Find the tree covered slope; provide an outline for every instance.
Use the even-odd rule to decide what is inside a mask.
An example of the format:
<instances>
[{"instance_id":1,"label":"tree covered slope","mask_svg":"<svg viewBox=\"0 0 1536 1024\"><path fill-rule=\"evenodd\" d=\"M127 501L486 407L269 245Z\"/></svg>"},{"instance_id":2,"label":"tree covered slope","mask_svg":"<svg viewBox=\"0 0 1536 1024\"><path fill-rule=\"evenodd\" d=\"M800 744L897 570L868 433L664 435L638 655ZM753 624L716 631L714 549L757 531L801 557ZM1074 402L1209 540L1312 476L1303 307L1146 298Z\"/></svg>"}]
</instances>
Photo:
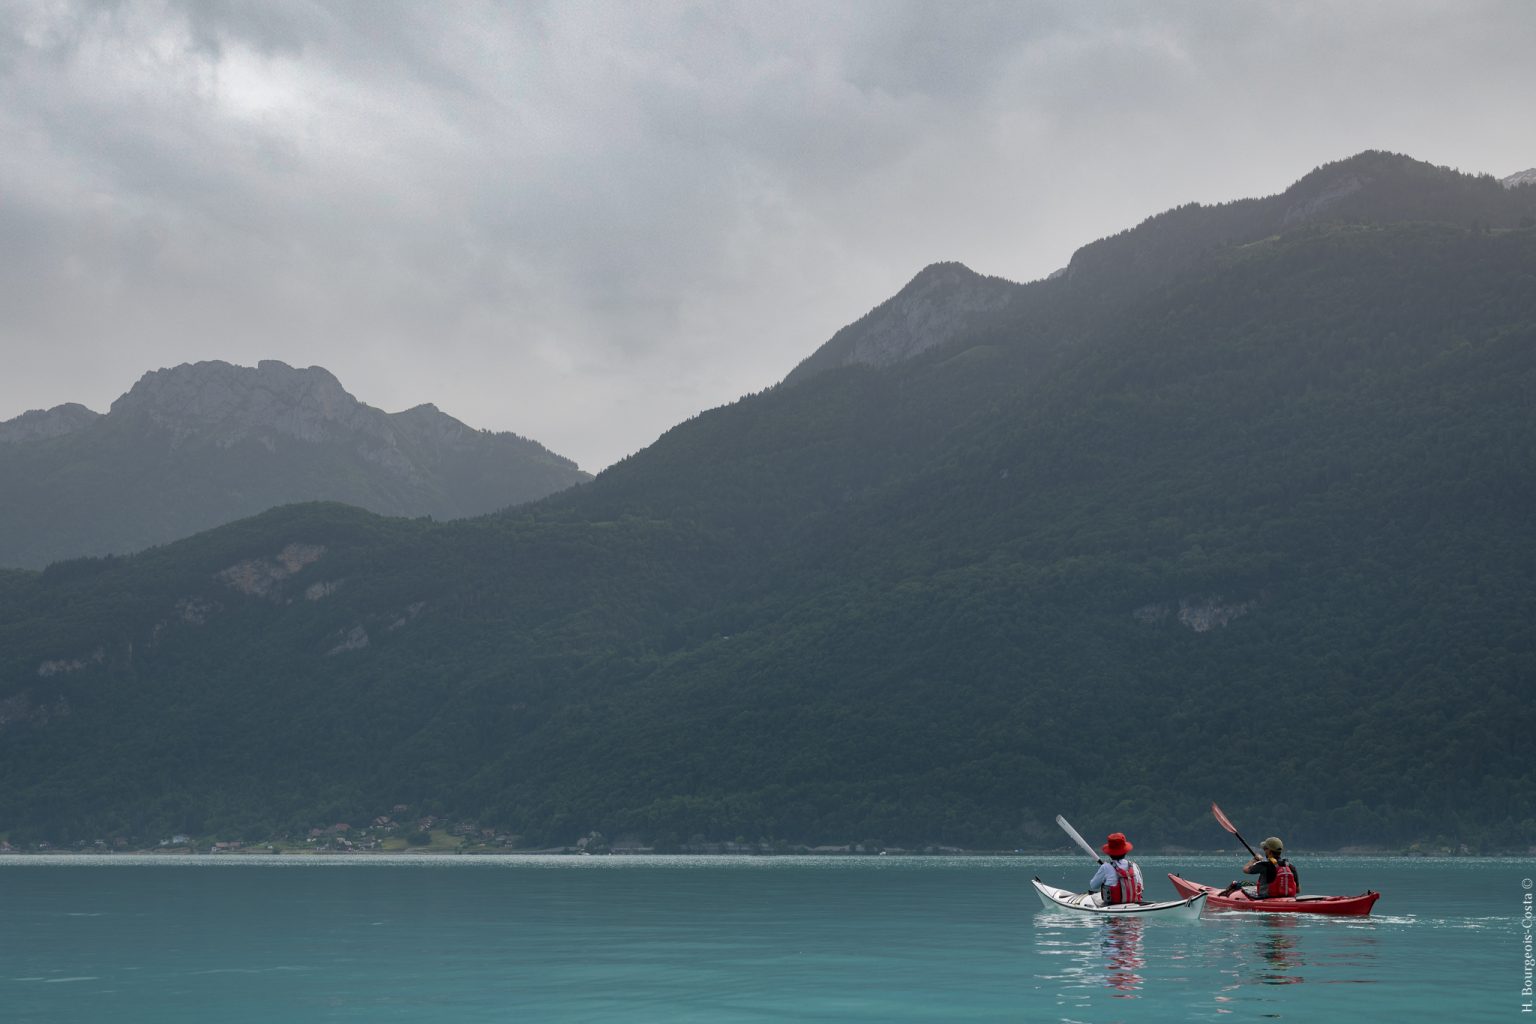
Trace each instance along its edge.
<instances>
[{"instance_id":1,"label":"tree covered slope","mask_svg":"<svg viewBox=\"0 0 1536 1024\"><path fill-rule=\"evenodd\" d=\"M1536 229L1521 225L1528 191L1496 218L1464 223L1456 182L1481 196L1484 180L1430 175L1413 218L1381 215L1356 188L1363 212L1207 246L1200 236L1178 271L1135 279L1137 258L1103 291L1081 274L1037 282L961 336L890 365L833 365L689 421L589 483L505 514L453 524L385 519L333 504L291 506L127 559L83 559L0 579L0 832L57 840L173 831L262 835L370 815L397 804L494 823L540 843L596 830L666 843L689 837L990 844L1052 843L1055 812L1132 831L1146 844L1211 842L1210 799L1301 846L1449 840L1505 850L1536 842L1535 783L1520 751L1536 674L1536 547L1527 520L1536 495Z\"/></svg>"}]
</instances>

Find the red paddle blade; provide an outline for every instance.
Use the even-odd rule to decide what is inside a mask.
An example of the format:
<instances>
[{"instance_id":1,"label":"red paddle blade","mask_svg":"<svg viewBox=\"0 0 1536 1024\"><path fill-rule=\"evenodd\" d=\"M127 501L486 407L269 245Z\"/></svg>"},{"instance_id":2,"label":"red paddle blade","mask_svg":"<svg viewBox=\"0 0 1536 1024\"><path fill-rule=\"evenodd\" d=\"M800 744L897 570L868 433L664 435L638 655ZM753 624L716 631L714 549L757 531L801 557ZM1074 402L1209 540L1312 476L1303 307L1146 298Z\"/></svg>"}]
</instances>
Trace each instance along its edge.
<instances>
[{"instance_id":1,"label":"red paddle blade","mask_svg":"<svg viewBox=\"0 0 1536 1024\"><path fill-rule=\"evenodd\" d=\"M1218 822L1225 830L1234 835L1237 835L1237 830L1217 804L1213 802L1211 808L1213 814Z\"/></svg>"}]
</instances>

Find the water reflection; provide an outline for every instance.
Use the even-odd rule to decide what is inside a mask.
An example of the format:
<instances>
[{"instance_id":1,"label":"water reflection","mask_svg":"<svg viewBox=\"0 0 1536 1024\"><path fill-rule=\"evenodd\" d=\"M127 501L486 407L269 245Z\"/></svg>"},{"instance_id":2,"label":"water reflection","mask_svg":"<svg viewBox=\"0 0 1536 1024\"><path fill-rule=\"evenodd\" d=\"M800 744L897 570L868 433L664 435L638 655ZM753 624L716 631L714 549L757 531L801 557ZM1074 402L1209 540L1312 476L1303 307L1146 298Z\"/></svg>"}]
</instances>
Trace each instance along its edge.
<instances>
[{"instance_id":1,"label":"water reflection","mask_svg":"<svg viewBox=\"0 0 1536 1024\"><path fill-rule=\"evenodd\" d=\"M1143 947L1143 930L1146 922L1133 918L1110 918L1105 922L1101 947L1104 955L1106 984L1129 998L1143 986L1145 977L1140 973L1146 966Z\"/></svg>"},{"instance_id":2,"label":"water reflection","mask_svg":"<svg viewBox=\"0 0 1536 1024\"><path fill-rule=\"evenodd\" d=\"M1299 944L1298 921L1292 917L1275 917L1262 921L1263 933L1257 944L1259 957L1256 962L1258 966L1257 979L1264 984L1296 984L1304 980L1299 972L1304 963Z\"/></svg>"},{"instance_id":3,"label":"water reflection","mask_svg":"<svg viewBox=\"0 0 1536 1024\"><path fill-rule=\"evenodd\" d=\"M1255 986L1369 984L1380 974L1377 930L1368 922L1353 923L1332 919L1312 919L1289 915L1251 915L1239 919L1220 921L1229 934L1212 949L1212 955L1231 958L1226 972L1232 980L1216 998L1222 1004L1257 996Z\"/></svg>"},{"instance_id":4,"label":"water reflection","mask_svg":"<svg viewBox=\"0 0 1536 1024\"><path fill-rule=\"evenodd\" d=\"M1273 1000L1251 986L1296 985L1306 980L1303 970L1309 965L1304 953L1303 924L1297 917L1288 915L1234 915L1220 922L1231 931L1210 953L1232 965L1222 971L1232 979L1214 996L1221 1014L1233 1012L1231 1004L1259 1000L1262 1005Z\"/></svg>"},{"instance_id":5,"label":"water reflection","mask_svg":"<svg viewBox=\"0 0 1536 1024\"><path fill-rule=\"evenodd\" d=\"M1093 991L1108 989L1114 999L1136 999L1146 983L1145 921L1133 918L1070 917L1047 914L1041 916L1034 934L1037 951L1044 957L1048 970L1039 977L1065 983L1060 990L1067 1002L1072 1003Z\"/></svg>"}]
</instances>

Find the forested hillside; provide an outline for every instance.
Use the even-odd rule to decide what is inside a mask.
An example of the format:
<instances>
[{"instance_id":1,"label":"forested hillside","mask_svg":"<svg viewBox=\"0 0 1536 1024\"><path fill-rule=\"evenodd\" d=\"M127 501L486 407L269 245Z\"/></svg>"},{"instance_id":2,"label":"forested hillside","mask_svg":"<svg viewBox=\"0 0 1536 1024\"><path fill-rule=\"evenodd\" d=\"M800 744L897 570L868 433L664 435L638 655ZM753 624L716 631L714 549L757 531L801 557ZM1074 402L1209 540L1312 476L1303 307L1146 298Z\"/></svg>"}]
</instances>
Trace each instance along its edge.
<instances>
[{"instance_id":1,"label":"forested hillside","mask_svg":"<svg viewBox=\"0 0 1536 1024\"><path fill-rule=\"evenodd\" d=\"M371 816L394 805L477 820L544 844L596 831L669 845L692 838L1055 846L1054 813L1136 833L1138 845L1217 844L1209 801L1298 848L1423 843L1510 850L1536 843L1536 783L1521 751L1536 674L1536 415L1536 194L1372 153L1329 169L1354 204L1313 204L1328 182L1308 177L1262 231L1244 203L1156 217L1057 278L1032 284L960 337L890 365L829 366L689 421L589 483L505 514L454 524L384 519L335 505L292 506L130 558L80 560L0 577L0 829L17 841L188 832L256 837Z\"/></svg>"}]
</instances>

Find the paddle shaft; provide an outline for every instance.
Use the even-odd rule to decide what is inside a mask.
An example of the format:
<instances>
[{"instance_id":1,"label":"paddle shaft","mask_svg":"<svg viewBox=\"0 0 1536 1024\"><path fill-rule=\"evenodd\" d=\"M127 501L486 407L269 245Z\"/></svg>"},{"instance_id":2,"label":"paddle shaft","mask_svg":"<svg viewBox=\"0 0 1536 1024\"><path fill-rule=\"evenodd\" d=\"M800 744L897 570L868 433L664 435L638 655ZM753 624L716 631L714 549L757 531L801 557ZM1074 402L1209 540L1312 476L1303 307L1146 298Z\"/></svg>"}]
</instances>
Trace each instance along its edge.
<instances>
[{"instance_id":1,"label":"paddle shaft","mask_svg":"<svg viewBox=\"0 0 1536 1024\"><path fill-rule=\"evenodd\" d=\"M1074 841L1080 848L1100 864L1104 863L1102 859L1087 842L1061 815L1057 815L1055 821Z\"/></svg>"},{"instance_id":2,"label":"paddle shaft","mask_svg":"<svg viewBox=\"0 0 1536 1024\"><path fill-rule=\"evenodd\" d=\"M1236 837L1256 861L1262 859L1245 840L1217 804L1212 802L1211 809L1218 823L1227 831Z\"/></svg>"}]
</instances>

